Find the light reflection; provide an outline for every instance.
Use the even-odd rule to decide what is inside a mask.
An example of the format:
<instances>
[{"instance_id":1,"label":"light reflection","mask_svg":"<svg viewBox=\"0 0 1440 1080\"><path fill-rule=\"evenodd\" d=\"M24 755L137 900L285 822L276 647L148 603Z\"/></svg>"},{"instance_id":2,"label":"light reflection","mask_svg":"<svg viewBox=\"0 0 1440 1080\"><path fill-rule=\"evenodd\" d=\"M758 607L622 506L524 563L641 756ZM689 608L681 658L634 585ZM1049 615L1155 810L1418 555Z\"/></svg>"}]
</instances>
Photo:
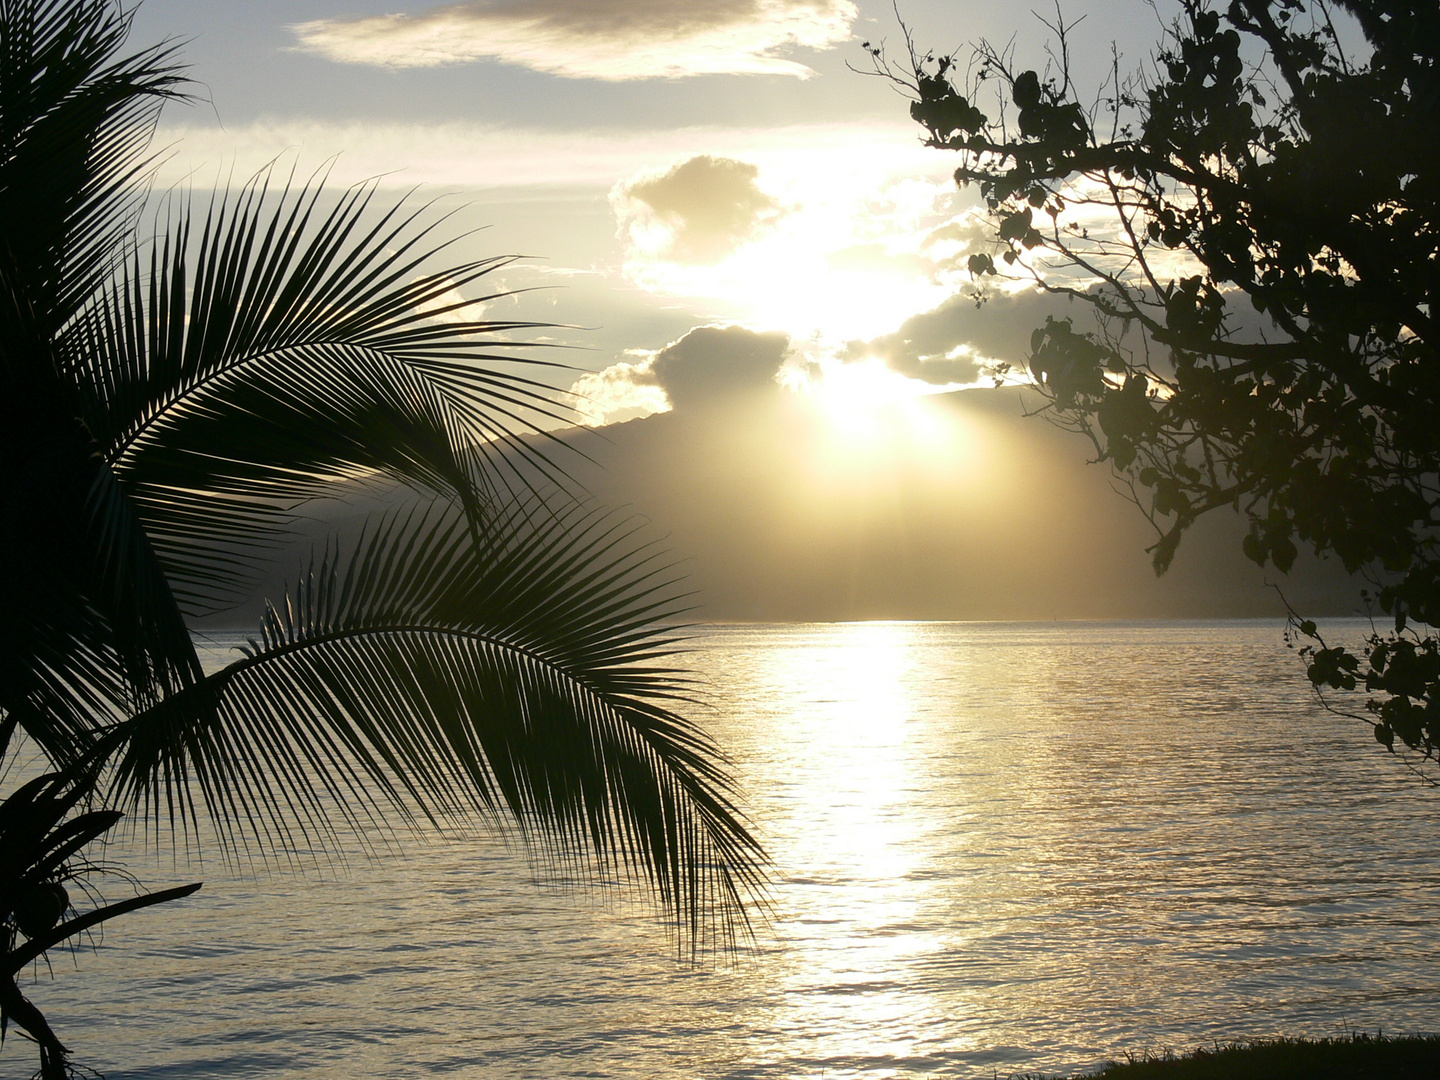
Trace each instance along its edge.
<instances>
[{"instance_id":1,"label":"light reflection","mask_svg":"<svg viewBox=\"0 0 1440 1080\"><path fill-rule=\"evenodd\" d=\"M1338 1025L1424 1031L1440 1007L1440 952L1433 930L1440 866L1432 852L1433 797L1318 708L1272 623L1010 624L875 624L720 626L702 630L701 668L713 679L716 739L733 755L751 813L778 865L775 920L759 930L755 952L712 966L676 966L666 927L595 897L532 888L521 856L496 843L429 844L394 859L356 861L351 879L207 875L204 890L172 911L138 912L69 971L34 971L49 1017L97 1068L139 1076L483 1076L488 1080L583 1077L826 1080L1081 1074L1111 1056L1270 1034L1332 1035ZM169 861L113 848L106 853L153 887L194 879Z\"/></svg>"},{"instance_id":2,"label":"light reflection","mask_svg":"<svg viewBox=\"0 0 1440 1080\"><path fill-rule=\"evenodd\" d=\"M878 622L806 626L803 643L769 654L763 680L790 703L783 737L772 758L781 816L773 830L780 840L774 855L783 875L780 929L785 960L781 989L784 1007L773 1023L792 1054L796 1043L822 1058L907 1056L935 1019L928 996L912 991L911 968L942 945L937 934L923 930L922 910L931 889L921 820L911 805L915 791L924 783L923 762L916 760L910 680L918 674L912 645L917 625Z\"/></svg>"}]
</instances>

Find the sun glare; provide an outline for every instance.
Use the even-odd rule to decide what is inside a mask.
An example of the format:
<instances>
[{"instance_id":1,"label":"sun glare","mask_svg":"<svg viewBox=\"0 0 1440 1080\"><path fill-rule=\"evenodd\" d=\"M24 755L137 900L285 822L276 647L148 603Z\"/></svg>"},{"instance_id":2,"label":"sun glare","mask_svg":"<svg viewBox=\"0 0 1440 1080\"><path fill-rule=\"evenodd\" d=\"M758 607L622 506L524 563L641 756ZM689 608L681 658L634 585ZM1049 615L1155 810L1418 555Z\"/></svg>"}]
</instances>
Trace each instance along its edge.
<instances>
[{"instance_id":1,"label":"sun glare","mask_svg":"<svg viewBox=\"0 0 1440 1080\"><path fill-rule=\"evenodd\" d=\"M941 302L944 294L913 272L878 253L868 252L852 258L818 257L804 239L785 237L766 247L758 245L744 275L749 285L734 292L755 324L780 326L800 335L818 332L841 340L868 339L893 330L909 315Z\"/></svg>"},{"instance_id":2,"label":"sun glare","mask_svg":"<svg viewBox=\"0 0 1440 1080\"><path fill-rule=\"evenodd\" d=\"M887 258L884 253L862 249L857 253L828 251L802 233L781 233L753 243L716 264L690 265L659 261L630 265L630 277L649 291L676 296L706 298L725 307L727 316L749 325L783 330L800 337L821 333L838 340L868 339L893 330L910 314L939 304L948 294L946 289L925 279L901 258Z\"/></svg>"},{"instance_id":3,"label":"sun glare","mask_svg":"<svg viewBox=\"0 0 1440 1080\"><path fill-rule=\"evenodd\" d=\"M905 377L873 357L859 362L825 364L807 388L825 418L843 443L853 447L872 448L882 442L932 446L948 437L948 426L926 401L938 388L929 384Z\"/></svg>"},{"instance_id":4,"label":"sun glare","mask_svg":"<svg viewBox=\"0 0 1440 1080\"><path fill-rule=\"evenodd\" d=\"M675 257L681 236L665 218L633 216L633 200L617 204L630 242L624 271L632 282L655 294L708 301L717 315L756 327L783 330L799 338L820 334L837 341L868 339L894 331L907 317L941 303L953 291L925 243L929 232L952 215L953 184L947 174L916 179L880 164L887 156L858 154L851 145L842 153L801 155L743 154L740 166L753 159L759 165L748 196L765 199L770 207L735 246L704 259Z\"/></svg>"}]
</instances>

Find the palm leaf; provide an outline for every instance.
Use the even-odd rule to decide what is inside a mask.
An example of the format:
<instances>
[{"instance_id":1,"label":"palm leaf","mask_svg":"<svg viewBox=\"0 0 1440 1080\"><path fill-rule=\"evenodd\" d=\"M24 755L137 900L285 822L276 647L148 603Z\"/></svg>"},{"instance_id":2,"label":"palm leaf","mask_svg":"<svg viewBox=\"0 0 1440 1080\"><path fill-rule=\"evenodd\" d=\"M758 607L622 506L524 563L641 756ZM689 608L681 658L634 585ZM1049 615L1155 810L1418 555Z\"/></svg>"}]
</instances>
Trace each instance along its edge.
<instances>
[{"instance_id":1,"label":"palm leaf","mask_svg":"<svg viewBox=\"0 0 1440 1080\"><path fill-rule=\"evenodd\" d=\"M373 183L331 196L317 183L272 187L269 173L199 211L174 201L145 250L131 242L155 108L179 86L166 46L118 59L129 19L111 0L0 0L0 451L7 466L0 479L0 755L21 727L57 762L112 760L113 795L178 829L212 820L232 853L253 845L276 855L335 842L338 830L440 825L460 814L515 828L548 868L646 882L696 945L743 929L747 901L763 884L763 856L736 809L721 755L677 710L695 699L666 620L683 604L666 564L629 523L581 508L544 450L559 409L541 363L506 338L535 324L454 318L468 305L448 300L509 261L491 258L433 270L448 245L433 238L443 216L401 205L379 212ZM246 658L203 677L181 613L200 610L217 585L240 585L304 499L333 492L335 481L380 476L441 499L444 508L401 511L352 542L335 541L272 609ZM546 484L566 492L552 505L535 495Z\"/></svg>"},{"instance_id":2,"label":"palm leaf","mask_svg":"<svg viewBox=\"0 0 1440 1080\"><path fill-rule=\"evenodd\" d=\"M193 652L163 574L77 414L74 388L59 375L53 336L98 286L129 238L146 165L142 153L161 101L176 94L180 79L166 45L117 59L130 19L111 0L8 0L0 10L0 271L0 451L6 466L0 477L0 556L7 582L0 594L0 706L7 736L20 726L58 761L81 752L96 724L181 686L195 668Z\"/></svg>"},{"instance_id":3,"label":"palm leaf","mask_svg":"<svg viewBox=\"0 0 1440 1080\"><path fill-rule=\"evenodd\" d=\"M193 605L216 581L217 550L234 551L235 537L259 540L281 526L296 502L329 491L336 480L385 473L411 485L456 496L477 521L493 490L524 486L512 452L555 482L561 476L529 436L541 420L561 418L551 387L514 371L512 365L559 366L525 357L502 335L535 323L437 320L436 305L510 260L487 258L432 272L424 268L447 245L430 240L433 215L400 207L372 215L373 184L343 192L327 210L321 185L271 192L266 173L231 198L220 197L198 221L187 206L176 209L169 233L157 236L146 267L137 254L104 296L67 329L62 346L66 372L82 394L84 420L102 444L184 601Z\"/></svg>"},{"instance_id":4,"label":"palm leaf","mask_svg":"<svg viewBox=\"0 0 1440 1080\"><path fill-rule=\"evenodd\" d=\"M573 506L558 513L522 506L479 533L462 513L417 509L397 514L343 550L337 545L321 556L298 587L271 610L249 655L116 730L118 788L126 804L189 821L213 817L232 846L255 841L275 854L332 843L340 827L364 831L396 820L412 826L476 814L494 824L510 822L550 868L646 882L694 943L729 939L744 926L745 901L761 887L763 856L736 809L721 755L702 732L673 709L694 699L694 686L673 661L679 642L666 620L683 602L667 564L639 539L633 523Z\"/></svg>"},{"instance_id":5,"label":"palm leaf","mask_svg":"<svg viewBox=\"0 0 1440 1080\"><path fill-rule=\"evenodd\" d=\"M91 296L131 234L143 191L144 153L161 102L178 94L182 80L171 45L161 45L116 58L129 29L130 16L111 0L6 0L0 19L0 209L6 254L46 334L55 332Z\"/></svg>"},{"instance_id":6,"label":"palm leaf","mask_svg":"<svg viewBox=\"0 0 1440 1080\"><path fill-rule=\"evenodd\" d=\"M6 737L18 725L55 761L73 760L92 741L95 728L130 710L143 708L187 684L199 671L198 661L168 583L129 504L73 407L74 391L59 378L53 358L24 295L0 265L0 445L6 468L0 476L0 563L6 572L0 594L0 709L5 715Z\"/></svg>"}]
</instances>

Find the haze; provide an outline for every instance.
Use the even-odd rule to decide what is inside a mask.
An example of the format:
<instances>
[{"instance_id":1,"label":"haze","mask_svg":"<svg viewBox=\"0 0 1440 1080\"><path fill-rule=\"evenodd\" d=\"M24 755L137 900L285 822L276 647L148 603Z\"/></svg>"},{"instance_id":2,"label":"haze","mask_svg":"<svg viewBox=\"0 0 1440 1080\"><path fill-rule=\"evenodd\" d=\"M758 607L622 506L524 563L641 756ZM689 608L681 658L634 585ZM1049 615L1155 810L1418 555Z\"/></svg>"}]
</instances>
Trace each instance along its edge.
<instances>
[{"instance_id":1,"label":"haze","mask_svg":"<svg viewBox=\"0 0 1440 1080\"><path fill-rule=\"evenodd\" d=\"M925 150L891 87L849 69L865 63L860 39L901 41L889 0L726 0L720 3L541 0L392 5L369 1L213 5L148 0L137 12L137 38L180 37L211 101L167 110L159 141L170 147L157 182L203 193L212 184L239 183L272 160L303 178L322 166L339 184L379 177L382 201L395 202L416 186L470 229L452 256L527 255L474 290L515 290L482 306L484 316L562 323L520 335L547 345L553 384L572 393L580 428L560 433L581 455L567 464L600 500L641 513L687 571L702 617L711 619L1078 618L1282 614L1282 598L1238 552L1238 521L1208 521L1186 540L1170 576L1155 582L1144 549L1154 538L1138 511L1110 492L1107 471L1085 466L1086 444L1023 414L1035 405L1016 384L1032 327L1065 307L1026 290L1002 291L978 307L964 262L983 237L972 194L955 191L946 154ZM1040 64L1044 29L1027 10L917 0L902 11L922 41L945 45L1018 36ZM1137 63L1153 43L1156 13L1142 0L1068 7L1082 79L1108 60L1111 40ZM1335 571L1307 566L1278 583L1291 603L1315 613L1348 611L1350 591ZM316 528L347 512L316 508Z\"/></svg>"}]
</instances>

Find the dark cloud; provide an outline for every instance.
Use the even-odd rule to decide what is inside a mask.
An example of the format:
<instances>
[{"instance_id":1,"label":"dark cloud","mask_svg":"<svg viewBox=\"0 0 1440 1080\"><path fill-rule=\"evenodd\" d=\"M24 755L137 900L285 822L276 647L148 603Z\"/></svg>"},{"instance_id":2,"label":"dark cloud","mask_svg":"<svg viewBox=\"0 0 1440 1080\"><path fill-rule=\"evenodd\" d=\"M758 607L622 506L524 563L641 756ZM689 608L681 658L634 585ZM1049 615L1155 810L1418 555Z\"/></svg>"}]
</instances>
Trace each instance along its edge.
<instances>
[{"instance_id":1,"label":"dark cloud","mask_svg":"<svg viewBox=\"0 0 1440 1080\"><path fill-rule=\"evenodd\" d=\"M843 355L847 361L875 356L901 374L937 385L975 382L983 376L988 363L999 362L1023 370L1028 362L1031 335L1047 318L1070 319L1078 331L1095 332L1099 329L1094 309L1085 301L1033 289L1011 294L995 293L979 304L973 292L956 294L936 308L907 319L895 332L867 341L847 342ZM1227 327L1235 341L1262 341L1273 328L1268 316L1257 313L1243 297L1233 298L1227 309ZM1162 374L1166 369L1166 350L1150 342L1150 355ZM1145 348L1137 334L1124 340L1131 349Z\"/></svg>"},{"instance_id":2,"label":"dark cloud","mask_svg":"<svg viewBox=\"0 0 1440 1080\"><path fill-rule=\"evenodd\" d=\"M849 360L873 355L901 374L938 385L974 382L982 376L984 362L1000 362L1023 368L1027 361L1031 332L1045 321L1046 316L1073 318L1082 329L1093 325L1088 307L1037 290L1013 294L994 294L980 304L973 293L956 294L935 309L908 318L895 332L867 341L850 341L844 354Z\"/></svg>"},{"instance_id":3,"label":"dark cloud","mask_svg":"<svg viewBox=\"0 0 1440 1080\"><path fill-rule=\"evenodd\" d=\"M761 333L734 326L697 328L652 355L631 353L643 359L618 362L600 371L583 375L572 388L589 423L606 424L669 409L691 411L735 402L744 396L774 388L776 374L789 353L789 336L779 332Z\"/></svg>"},{"instance_id":4,"label":"dark cloud","mask_svg":"<svg viewBox=\"0 0 1440 1080\"><path fill-rule=\"evenodd\" d=\"M637 203L640 217L653 219L667 228L672 236L669 245L657 254L681 262L715 262L752 237L780 214L778 204L757 186L758 168L752 164L728 158L699 155L684 161L658 177L633 182L622 188L622 199L631 202L630 212L621 211L622 221L633 226Z\"/></svg>"},{"instance_id":5,"label":"dark cloud","mask_svg":"<svg viewBox=\"0 0 1440 1080\"><path fill-rule=\"evenodd\" d=\"M804 78L814 73L804 65L774 55L790 45L825 49L848 39L858 9L850 0L584 0L470 0L415 15L394 14L308 21L293 27L302 48L336 61L392 67L432 66L491 58L566 77L617 80L679 77L706 74L782 74Z\"/></svg>"},{"instance_id":6,"label":"dark cloud","mask_svg":"<svg viewBox=\"0 0 1440 1080\"><path fill-rule=\"evenodd\" d=\"M651 376L664 391L675 410L703 407L748 391L765 390L773 385L775 376L789 349L789 335L777 332L758 333L741 327L699 327L656 354L650 366Z\"/></svg>"}]
</instances>

